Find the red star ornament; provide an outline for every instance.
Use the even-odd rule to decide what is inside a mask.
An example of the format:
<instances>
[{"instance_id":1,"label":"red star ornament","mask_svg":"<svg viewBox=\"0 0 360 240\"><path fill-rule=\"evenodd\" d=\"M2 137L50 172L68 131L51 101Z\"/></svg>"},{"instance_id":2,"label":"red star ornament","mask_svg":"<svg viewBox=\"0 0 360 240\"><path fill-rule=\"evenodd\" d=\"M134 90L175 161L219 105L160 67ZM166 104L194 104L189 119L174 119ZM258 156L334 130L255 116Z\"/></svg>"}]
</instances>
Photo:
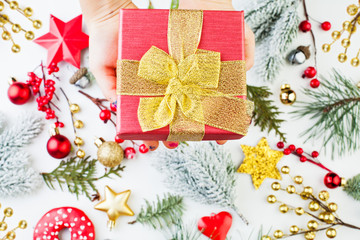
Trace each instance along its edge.
<instances>
[{"instance_id":1,"label":"red star ornament","mask_svg":"<svg viewBox=\"0 0 360 240\"><path fill-rule=\"evenodd\" d=\"M89 36L82 32L82 14L66 23L52 15L50 17L50 29L48 33L34 40L34 42L40 45L48 50L47 65L49 66L53 63L57 63L64 60L69 63L78 68L80 68L81 50L89 46Z\"/></svg>"}]
</instances>

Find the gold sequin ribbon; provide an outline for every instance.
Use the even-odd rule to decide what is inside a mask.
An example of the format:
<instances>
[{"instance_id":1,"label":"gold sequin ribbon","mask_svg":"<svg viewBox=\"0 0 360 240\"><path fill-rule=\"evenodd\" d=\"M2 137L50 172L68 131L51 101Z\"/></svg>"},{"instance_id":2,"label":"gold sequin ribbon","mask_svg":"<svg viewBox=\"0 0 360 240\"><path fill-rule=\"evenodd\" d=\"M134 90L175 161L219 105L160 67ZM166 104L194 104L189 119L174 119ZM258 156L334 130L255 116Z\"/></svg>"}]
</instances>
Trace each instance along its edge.
<instances>
[{"instance_id":1,"label":"gold sequin ribbon","mask_svg":"<svg viewBox=\"0 0 360 240\"><path fill-rule=\"evenodd\" d=\"M138 118L142 131L150 131L170 125L168 141L197 141L202 140L205 133L205 124L242 135L246 135L251 119L253 103L235 96L246 95L245 61L228 61L222 62L219 52L210 51L197 49L201 36L203 20L203 12L196 10L170 10L168 29L168 42L170 55L157 47L153 46L144 54L140 62L132 60L118 60L117 75L118 75L117 92L121 95L145 96L140 99L138 110Z\"/></svg>"}]
</instances>

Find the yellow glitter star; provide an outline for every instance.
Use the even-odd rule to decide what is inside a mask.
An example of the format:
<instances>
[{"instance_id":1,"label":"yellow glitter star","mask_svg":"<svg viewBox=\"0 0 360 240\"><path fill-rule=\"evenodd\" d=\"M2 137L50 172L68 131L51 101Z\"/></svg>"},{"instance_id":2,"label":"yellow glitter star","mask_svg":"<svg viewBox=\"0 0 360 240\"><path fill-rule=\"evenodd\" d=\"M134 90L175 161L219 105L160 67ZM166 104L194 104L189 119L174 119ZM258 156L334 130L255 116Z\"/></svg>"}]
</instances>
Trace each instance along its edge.
<instances>
[{"instance_id":1,"label":"yellow glitter star","mask_svg":"<svg viewBox=\"0 0 360 240\"><path fill-rule=\"evenodd\" d=\"M111 230L115 225L115 223L118 217L122 215L133 216L134 214L130 207L126 204L130 196L131 192L130 190L118 193L114 192L110 187L106 186L105 189L105 200L99 203L95 206L95 209L106 212L108 216L109 219L108 226Z\"/></svg>"},{"instance_id":2,"label":"yellow glitter star","mask_svg":"<svg viewBox=\"0 0 360 240\"><path fill-rule=\"evenodd\" d=\"M270 178L277 179L281 180L281 175L279 171L275 165L280 161L283 156L283 152L274 150L272 150L269 146L266 138L262 138L256 147L247 146L245 145L240 145L245 155L245 159L237 171L238 172L251 174L253 182L255 188L258 189L262 183L266 178Z\"/></svg>"}]
</instances>

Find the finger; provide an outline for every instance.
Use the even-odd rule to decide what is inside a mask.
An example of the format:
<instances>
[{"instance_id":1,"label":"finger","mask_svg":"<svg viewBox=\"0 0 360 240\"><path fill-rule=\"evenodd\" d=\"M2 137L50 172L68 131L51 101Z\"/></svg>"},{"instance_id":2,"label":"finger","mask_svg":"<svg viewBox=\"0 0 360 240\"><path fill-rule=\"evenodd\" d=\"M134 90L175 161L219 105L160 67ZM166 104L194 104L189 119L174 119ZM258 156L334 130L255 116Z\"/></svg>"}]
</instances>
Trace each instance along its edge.
<instances>
[{"instance_id":1,"label":"finger","mask_svg":"<svg viewBox=\"0 0 360 240\"><path fill-rule=\"evenodd\" d=\"M174 148L178 147L179 143L180 142L167 141L163 141L164 146L170 149L174 149Z\"/></svg>"},{"instance_id":2,"label":"finger","mask_svg":"<svg viewBox=\"0 0 360 240\"><path fill-rule=\"evenodd\" d=\"M255 49L255 36L250 27L246 24L245 25L245 54L246 66L246 70L250 70L253 66L254 65Z\"/></svg>"},{"instance_id":3,"label":"finger","mask_svg":"<svg viewBox=\"0 0 360 240\"><path fill-rule=\"evenodd\" d=\"M217 144L222 145L223 145L228 141L226 140L216 140Z\"/></svg>"},{"instance_id":4,"label":"finger","mask_svg":"<svg viewBox=\"0 0 360 240\"><path fill-rule=\"evenodd\" d=\"M92 72L97 80L97 82L102 92L106 99L110 102L115 102L117 98L116 91L116 75L115 71L116 70L111 67L101 66L97 66L99 67L95 67L91 68Z\"/></svg>"},{"instance_id":5,"label":"finger","mask_svg":"<svg viewBox=\"0 0 360 240\"><path fill-rule=\"evenodd\" d=\"M159 142L157 141L143 141L144 144L148 147L150 151L153 151L157 149L159 145Z\"/></svg>"}]
</instances>

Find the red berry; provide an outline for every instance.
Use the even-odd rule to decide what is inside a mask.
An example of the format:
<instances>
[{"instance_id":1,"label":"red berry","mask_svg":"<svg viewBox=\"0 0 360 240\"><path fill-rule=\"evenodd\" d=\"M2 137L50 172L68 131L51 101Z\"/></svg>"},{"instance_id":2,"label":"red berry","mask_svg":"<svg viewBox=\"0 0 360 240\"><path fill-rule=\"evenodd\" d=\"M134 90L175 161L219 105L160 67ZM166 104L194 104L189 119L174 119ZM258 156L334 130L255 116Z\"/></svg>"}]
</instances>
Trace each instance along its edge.
<instances>
[{"instance_id":1,"label":"red berry","mask_svg":"<svg viewBox=\"0 0 360 240\"><path fill-rule=\"evenodd\" d=\"M291 146L290 144L288 148L292 151L295 151L296 148L295 145L291 144Z\"/></svg>"},{"instance_id":2,"label":"red berry","mask_svg":"<svg viewBox=\"0 0 360 240\"><path fill-rule=\"evenodd\" d=\"M297 154L301 155L303 153L303 149L301 148L297 148L296 151Z\"/></svg>"},{"instance_id":3,"label":"red berry","mask_svg":"<svg viewBox=\"0 0 360 240\"><path fill-rule=\"evenodd\" d=\"M46 89L48 89L48 91L53 92L55 91L55 87L54 86L50 86Z\"/></svg>"},{"instance_id":4,"label":"red berry","mask_svg":"<svg viewBox=\"0 0 360 240\"><path fill-rule=\"evenodd\" d=\"M103 111L102 109L99 115L100 119L106 122L107 121L111 118L111 112L109 110L105 109Z\"/></svg>"},{"instance_id":5,"label":"red berry","mask_svg":"<svg viewBox=\"0 0 360 240\"><path fill-rule=\"evenodd\" d=\"M116 137L115 135L115 142L119 143L123 143L125 141L122 139L117 135Z\"/></svg>"},{"instance_id":6,"label":"red berry","mask_svg":"<svg viewBox=\"0 0 360 240\"><path fill-rule=\"evenodd\" d=\"M331 23L327 21L326 21L321 24L321 28L325 31L327 31L331 29Z\"/></svg>"},{"instance_id":7,"label":"red berry","mask_svg":"<svg viewBox=\"0 0 360 240\"><path fill-rule=\"evenodd\" d=\"M139 147L139 152L144 154L148 152L149 150L149 149L145 144L141 144Z\"/></svg>"},{"instance_id":8,"label":"red berry","mask_svg":"<svg viewBox=\"0 0 360 240\"><path fill-rule=\"evenodd\" d=\"M310 86L313 88L318 88L320 85L320 81L318 79L314 79L310 81Z\"/></svg>"},{"instance_id":9,"label":"red berry","mask_svg":"<svg viewBox=\"0 0 360 240\"><path fill-rule=\"evenodd\" d=\"M37 86L33 86L32 89L35 94L39 92L39 88Z\"/></svg>"},{"instance_id":10,"label":"red berry","mask_svg":"<svg viewBox=\"0 0 360 240\"><path fill-rule=\"evenodd\" d=\"M300 159L301 162L306 162L307 160L308 159L304 156L301 156Z\"/></svg>"},{"instance_id":11,"label":"red berry","mask_svg":"<svg viewBox=\"0 0 360 240\"><path fill-rule=\"evenodd\" d=\"M315 68L313 67L308 67L304 72L304 73L303 77L312 78L316 76L317 72Z\"/></svg>"},{"instance_id":12,"label":"red berry","mask_svg":"<svg viewBox=\"0 0 360 240\"><path fill-rule=\"evenodd\" d=\"M313 151L311 155L312 155L313 158L317 158L319 155L320 154L316 151Z\"/></svg>"},{"instance_id":13,"label":"red berry","mask_svg":"<svg viewBox=\"0 0 360 240\"><path fill-rule=\"evenodd\" d=\"M287 155L291 154L291 150L289 148L285 148L287 149L284 149L283 153L286 155Z\"/></svg>"},{"instance_id":14,"label":"red berry","mask_svg":"<svg viewBox=\"0 0 360 240\"><path fill-rule=\"evenodd\" d=\"M303 32L307 32L311 30L311 23L309 21L305 20L306 21L302 21L299 26L299 29Z\"/></svg>"},{"instance_id":15,"label":"red berry","mask_svg":"<svg viewBox=\"0 0 360 240\"><path fill-rule=\"evenodd\" d=\"M117 105L115 103L111 103L110 106L111 111L116 112L117 110Z\"/></svg>"},{"instance_id":16,"label":"red berry","mask_svg":"<svg viewBox=\"0 0 360 240\"><path fill-rule=\"evenodd\" d=\"M284 148L284 143L280 141L280 142L277 143L277 147L280 149Z\"/></svg>"},{"instance_id":17,"label":"red berry","mask_svg":"<svg viewBox=\"0 0 360 240\"><path fill-rule=\"evenodd\" d=\"M129 159L133 159L135 156L136 152L134 148L132 147L127 147L126 149L125 147L124 153L126 158Z\"/></svg>"},{"instance_id":18,"label":"red berry","mask_svg":"<svg viewBox=\"0 0 360 240\"><path fill-rule=\"evenodd\" d=\"M341 178L335 173L331 172L327 174L326 175L324 178L324 183L328 188L333 189L338 187L341 186Z\"/></svg>"}]
</instances>

